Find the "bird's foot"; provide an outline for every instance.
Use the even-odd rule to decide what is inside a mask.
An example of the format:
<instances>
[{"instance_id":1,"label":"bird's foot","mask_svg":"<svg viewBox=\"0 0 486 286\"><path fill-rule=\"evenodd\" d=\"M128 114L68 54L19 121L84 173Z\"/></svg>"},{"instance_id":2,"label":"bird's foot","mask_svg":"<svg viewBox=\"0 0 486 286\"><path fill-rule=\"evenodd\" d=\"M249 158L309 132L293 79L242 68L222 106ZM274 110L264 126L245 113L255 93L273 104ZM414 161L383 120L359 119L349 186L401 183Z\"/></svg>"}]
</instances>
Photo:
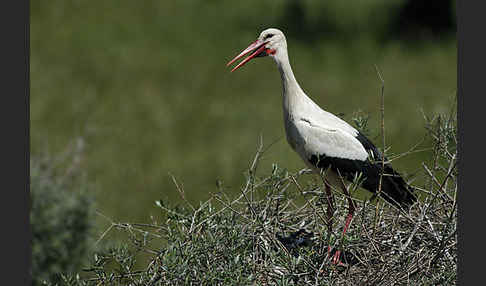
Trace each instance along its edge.
<instances>
[{"instance_id":1,"label":"bird's foot","mask_svg":"<svg viewBox=\"0 0 486 286\"><path fill-rule=\"evenodd\" d=\"M340 258L341 252L342 251L337 250L334 255L332 261L332 263L338 266L341 266L346 267L347 265L341 262Z\"/></svg>"},{"instance_id":2,"label":"bird's foot","mask_svg":"<svg viewBox=\"0 0 486 286\"><path fill-rule=\"evenodd\" d=\"M337 266L347 267L348 265L343 263L340 258L341 254L341 252L340 250L336 250L333 255L331 260L332 264L333 264ZM332 247L328 246L328 256L331 257L331 248Z\"/></svg>"}]
</instances>

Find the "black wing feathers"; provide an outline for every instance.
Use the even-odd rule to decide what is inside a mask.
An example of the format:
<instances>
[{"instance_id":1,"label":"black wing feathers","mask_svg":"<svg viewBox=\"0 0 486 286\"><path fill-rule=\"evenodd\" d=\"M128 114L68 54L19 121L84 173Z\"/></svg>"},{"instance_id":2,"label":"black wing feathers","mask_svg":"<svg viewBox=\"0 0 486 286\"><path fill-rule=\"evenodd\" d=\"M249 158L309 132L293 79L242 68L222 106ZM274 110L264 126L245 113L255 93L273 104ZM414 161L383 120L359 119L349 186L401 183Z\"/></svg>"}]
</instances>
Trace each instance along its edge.
<instances>
[{"instance_id":1,"label":"black wing feathers","mask_svg":"<svg viewBox=\"0 0 486 286\"><path fill-rule=\"evenodd\" d=\"M340 158L327 156L324 154L314 155L309 158L310 163L315 166L322 169L326 169L330 167L335 173L338 169L341 175L349 181L353 181L356 174L361 172L364 179L362 185L362 187L374 193L378 192L379 183L382 167L382 161L383 155L373 144L370 140L365 137L361 132L356 137L361 143L366 150L374 158L369 158L365 161ZM388 202L398 207L407 208L416 201L412 188L406 183L399 173L394 170L391 165L385 163L382 181L382 191L381 196Z\"/></svg>"}]
</instances>

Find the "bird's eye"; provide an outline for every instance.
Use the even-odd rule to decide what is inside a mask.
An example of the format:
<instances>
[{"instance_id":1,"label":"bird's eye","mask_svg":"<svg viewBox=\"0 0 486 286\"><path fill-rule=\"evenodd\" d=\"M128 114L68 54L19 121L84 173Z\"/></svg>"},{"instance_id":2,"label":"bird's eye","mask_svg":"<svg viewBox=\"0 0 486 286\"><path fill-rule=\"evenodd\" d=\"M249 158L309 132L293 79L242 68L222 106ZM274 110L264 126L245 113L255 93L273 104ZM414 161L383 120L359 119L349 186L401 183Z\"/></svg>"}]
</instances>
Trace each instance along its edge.
<instances>
[{"instance_id":1,"label":"bird's eye","mask_svg":"<svg viewBox=\"0 0 486 286\"><path fill-rule=\"evenodd\" d=\"M269 38L273 37L273 34L267 34L264 38L265 40Z\"/></svg>"}]
</instances>

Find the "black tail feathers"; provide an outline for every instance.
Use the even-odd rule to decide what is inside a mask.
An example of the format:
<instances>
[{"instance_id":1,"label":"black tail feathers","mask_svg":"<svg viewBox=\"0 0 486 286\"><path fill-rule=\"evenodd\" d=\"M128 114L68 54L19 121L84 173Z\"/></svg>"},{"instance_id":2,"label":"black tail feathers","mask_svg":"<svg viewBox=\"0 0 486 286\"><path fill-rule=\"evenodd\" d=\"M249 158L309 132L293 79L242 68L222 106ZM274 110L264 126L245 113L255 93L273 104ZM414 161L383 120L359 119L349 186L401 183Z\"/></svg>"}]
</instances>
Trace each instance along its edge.
<instances>
[{"instance_id":1,"label":"black tail feathers","mask_svg":"<svg viewBox=\"0 0 486 286\"><path fill-rule=\"evenodd\" d=\"M405 182L401 175L392 169L389 165L385 165L384 173L382 178L382 182L381 197L390 203L397 207L405 210L409 209L411 205L417 201L417 197L414 193L414 189Z\"/></svg>"}]
</instances>

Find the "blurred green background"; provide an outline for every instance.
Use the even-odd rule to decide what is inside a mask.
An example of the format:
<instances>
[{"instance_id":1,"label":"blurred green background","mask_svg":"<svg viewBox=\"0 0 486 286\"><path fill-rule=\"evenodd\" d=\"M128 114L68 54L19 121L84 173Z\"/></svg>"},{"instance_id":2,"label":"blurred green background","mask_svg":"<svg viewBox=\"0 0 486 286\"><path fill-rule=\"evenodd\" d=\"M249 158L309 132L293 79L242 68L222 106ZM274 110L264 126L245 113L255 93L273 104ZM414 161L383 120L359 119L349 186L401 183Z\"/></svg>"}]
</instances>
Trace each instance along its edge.
<instances>
[{"instance_id":1,"label":"blurred green background","mask_svg":"<svg viewBox=\"0 0 486 286\"><path fill-rule=\"evenodd\" d=\"M290 60L298 81L311 98L327 111L342 115L349 123L358 111L369 115L370 137L379 147L380 85L374 65L380 69L385 79L385 111L386 139L391 153L405 152L418 142L425 132L422 112L428 115L448 111L455 100L456 84L456 51L455 24L447 22L438 29L407 20L404 5L411 1L398 0L344 1L209 1L130 1L124 0L82 1L31 1L31 97L31 156L42 154L61 155L76 142L82 151L78 161L89 182L93 184L98 210L114 220L143 222L159 212L153 201L163 199L178 203L180 199L169 173L182 183L188 200L195 203L207 199L216 188L216 181L221 180L230 193L237 193L245 180L244 174L256 151L260 134L266 144L275 143L264 156L259 172L269 173L273 162L294 172L305 166L285 141L282 118L280 77L273 61L268 58L255 59L233 74L224 64L257 37L264 28L273 27L282 29L287 35ZM421 169L420 162L427 160L427 153L415 153L394 162L394 167L405 174L413 174ZM455 1L450 1L444 11L454 13ZM454 21L454 14L445 16Z\"/></svg>"}]
</instances>

